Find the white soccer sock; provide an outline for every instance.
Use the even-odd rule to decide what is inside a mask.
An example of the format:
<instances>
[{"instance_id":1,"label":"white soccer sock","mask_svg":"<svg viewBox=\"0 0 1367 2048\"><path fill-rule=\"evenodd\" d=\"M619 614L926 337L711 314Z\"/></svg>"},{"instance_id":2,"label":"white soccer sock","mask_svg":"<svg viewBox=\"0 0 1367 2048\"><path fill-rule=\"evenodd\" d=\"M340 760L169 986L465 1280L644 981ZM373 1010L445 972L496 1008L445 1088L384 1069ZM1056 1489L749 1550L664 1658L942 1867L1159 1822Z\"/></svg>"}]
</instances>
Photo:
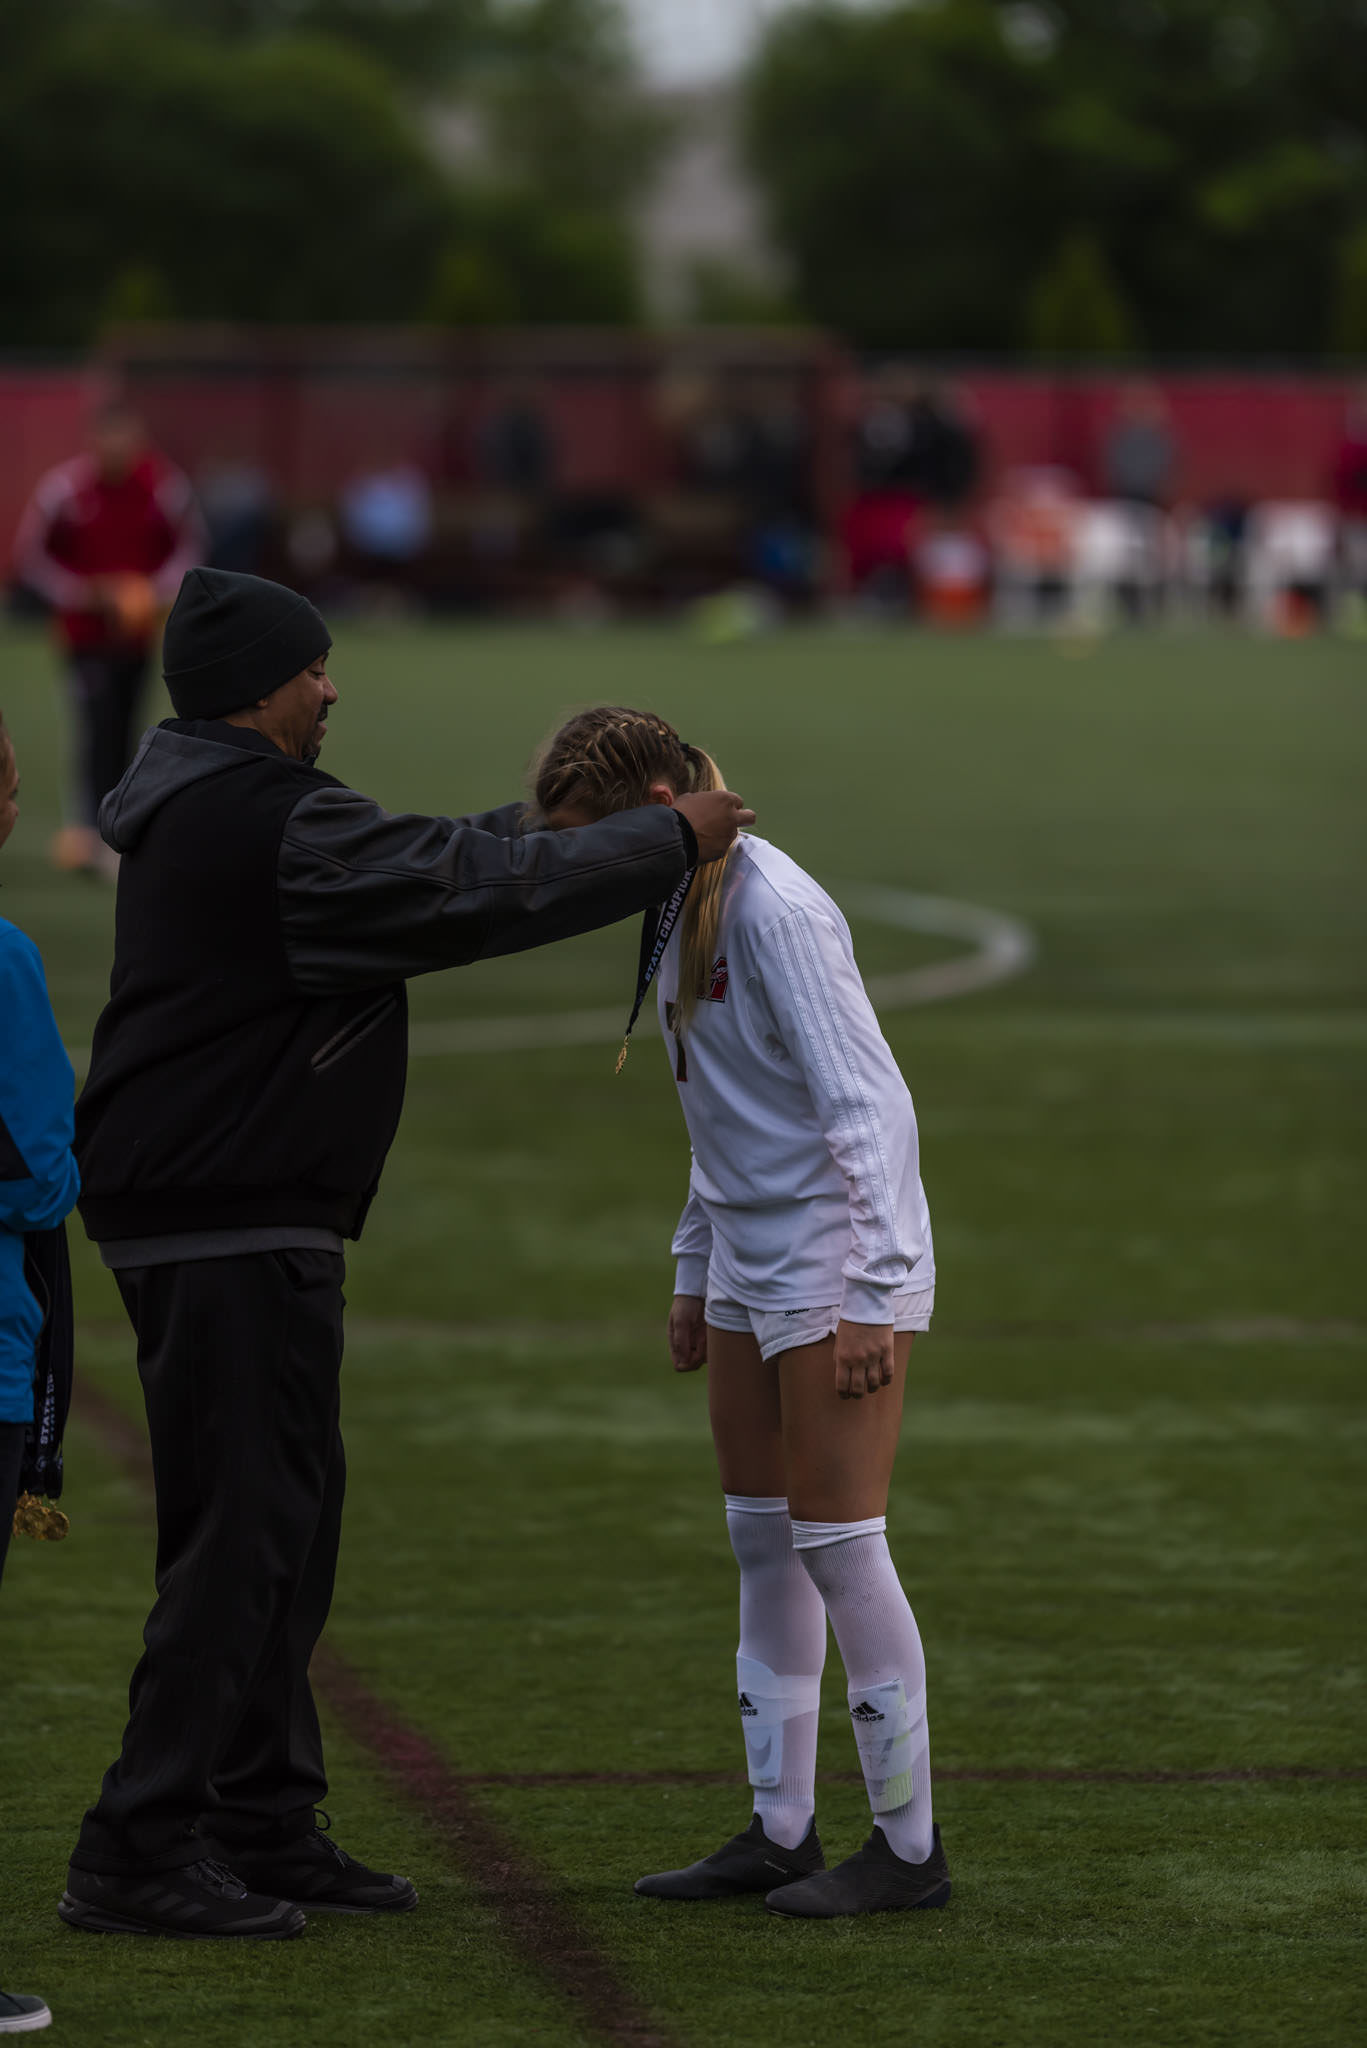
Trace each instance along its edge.
<instances>
[{"instance_id":1,"label":"white soccer sock","mask_svg":"<svg viewBox=\"0 0 1367 2048\"><path fill-rule=\"evenodd\" d=\"M798 1521L792 1525L797 1553L824 1603L845 1665L852 1722L873 1815L895 1853L907 1862L925 1862L933 1848L925 1658L916 1622L891 1558L882 1516L865 1523L837 1524Z\"/></svg>"},{"instance_id":2,"label":"white soccer sock","mask_svg":"<svg viewBox=\"0 0 1367 2048\"><path fill-rule=\"evenodd\" d=\"M804 1839L814 1816L814 1782L821 1672L826 1651L826 1613L820 1596L794 1552L786 1499L725 1495L728 1530L740 1571L740 1639L737 1657L738 1689L754 1807L770 1840L791 1850Z\"/></svg>"}]
</instances>

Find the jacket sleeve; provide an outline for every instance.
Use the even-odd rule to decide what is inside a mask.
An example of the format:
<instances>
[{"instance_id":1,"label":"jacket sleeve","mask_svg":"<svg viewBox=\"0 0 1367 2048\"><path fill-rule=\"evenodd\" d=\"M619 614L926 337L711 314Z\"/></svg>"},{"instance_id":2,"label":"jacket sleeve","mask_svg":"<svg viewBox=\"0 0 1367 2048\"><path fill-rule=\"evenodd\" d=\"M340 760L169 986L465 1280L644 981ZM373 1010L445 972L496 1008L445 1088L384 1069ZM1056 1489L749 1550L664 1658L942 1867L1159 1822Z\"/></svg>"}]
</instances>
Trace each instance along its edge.
<instances>
[{"instance_id":1,"label":"jacket sleeve","mask_svg":"<svg viewBox=\"0 0 1367 2048\"><path fill-rule=\"evenodd\" d=\"M852 1244L843 1265L842 1317L855 1323L890 1323L894 1296L914 1283L915 1266L929 1261L918 1223L919 1147L911 1096L882 1033L847 943L830 920L796 909L772 926L761 947L763 990L784 1046L804 1079L831 1154L849 1189Z\"/></svg>"},{"instance_id":2,"label":"jacket sleeve","mask_svg":"<svg viewBox=\"0 0 1367 2048\"><path fill-rule=\"evenodd\" d=\"M90 580L66 566L53 551L53 533L71 498L69 465L52 470L41 479L22 516L13 547L13 569L17 579L58 609L78 610L86 603Z\"/></svg>"},{"instance_id":3,"label":"jacket sleeve","mask_svg":"<svg viewBox=\"0 0 1367 2048\"><path fill-rule=\"evenodd\" d=\"M710 1220L693 1183L692 1162L690 1158L690 1180L688 1196L672 1239L671 1250L676 1259L675 1293L703 1298L706 1293L713 1234Z\"/></svg>"},{"instance_id":4,"label":"jacket sleeve","mask_svg":"<svg viewBox=\"0 0 1367 2048\"><path fill-rule=\"evenodd\" d=\"M73 1154L74 1074L57 1031L37 950L23 935L11 928L0 932L0 1227L21 1233L54 1229L73 1208L79 1188L79 1175Z\"/></svg>"},{"instance_id":5,"label":"jacket sleeve","mask_svg":"<svg viewBox=\"0 0 1367 2048\"><path fill-rule=\"evenodd\" d=\"M374 801L342 787L328 786L306 796L288 817L281 842L276 884L286 950L296 982L308 994L328 994L363 988L546 944L615 922L665 899L686 871L692 838L671 808L651 805L576 830L519 832L515 822L522 806L509 806L474 820L388 814Z\"/></svg>"}]
</instances>

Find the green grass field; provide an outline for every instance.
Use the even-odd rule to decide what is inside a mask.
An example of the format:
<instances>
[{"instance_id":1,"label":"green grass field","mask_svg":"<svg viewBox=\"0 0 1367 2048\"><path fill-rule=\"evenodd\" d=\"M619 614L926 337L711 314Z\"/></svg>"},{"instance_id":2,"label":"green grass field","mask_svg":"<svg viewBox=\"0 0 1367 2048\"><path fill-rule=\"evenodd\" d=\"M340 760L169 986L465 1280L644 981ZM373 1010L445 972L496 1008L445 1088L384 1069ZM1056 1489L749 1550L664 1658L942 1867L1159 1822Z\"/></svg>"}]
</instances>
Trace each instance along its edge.
<instances>
[{"instance_id":1,"label":"green grass field","mask_svg":"<svg viewBox=\"0 0 1367 2048\"><path fill-rule=\"evenodd\" d=\"M935 1334L918 1344L889 1532L927 1643L939 1812L957 1888L948 1912L815 1927L776 1921L758 1903L675 1911L632 1897L632 1876L701 1854L748 1815L733 1701L734 1582L697 1380L670 1374L660 1336L687 1156L665 1059L646 1036L618 1081L610 1045L420 1057L379 1203L350 1263L345 1411L353 1481L331 1642L458 1773L519 1780L469 1789L661 2038L680 2048L855 2048L1344 2043L1361 2039L1367 1746L1364 1742L1363 1411L1364 651L1347 643L1152 637L1084 647L808 631L713 651L666 632L343 630L327 767L394 807L459 811L514 794L529 750L563 711L596 698L654 705L716 753L771 835L821 878L894 885L1012 912L1036 932L1034 969L997 989L884 1019L917 1101L940 1273ZM66 1546L15 1545L0 1607L0 1983L45 1994L71 2044L583 2044L648 2036L576 2006L471 1876L470 1856L337 1727L332 1808L341 1841L420 1883L424 1909L403 1925L314 1921L302 1942L235 1951L76 1936L53 1914L75 1825L115 1747L152 1576L146 1504L102 1437L79 1421L69 1436ZM50 652L35 636L6 639L0 700L22 753L23 821L0 866L0 909L40 941L68 1041L87 1044L109 966L111 891L46 868L62 773ZM419 1024L630 1006L636 933L626 930L413 987ZM79 1362L91 1388L136 1415L131 1345L111 1280L78 1245ZM848 1854L866 1825L837 1663L831 1659L819 1819L829 1852ZM854 921L865 971L886 974L954 951L942 941ZM640 1783L545 1782L597 1771Z\"/></svg>"}]
</instances>

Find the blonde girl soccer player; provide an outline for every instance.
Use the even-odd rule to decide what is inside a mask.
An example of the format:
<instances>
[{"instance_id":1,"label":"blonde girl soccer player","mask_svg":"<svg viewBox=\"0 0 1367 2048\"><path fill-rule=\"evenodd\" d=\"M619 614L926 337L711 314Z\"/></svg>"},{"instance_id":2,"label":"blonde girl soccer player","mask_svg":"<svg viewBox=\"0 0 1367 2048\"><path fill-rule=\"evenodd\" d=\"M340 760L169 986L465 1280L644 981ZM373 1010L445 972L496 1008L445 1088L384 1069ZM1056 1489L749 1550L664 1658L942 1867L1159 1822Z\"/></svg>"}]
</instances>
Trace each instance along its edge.
<instances>
[{"instance_id":1,"label":"blonde girl soccer player","mask_svg":"<svg viewBox=\"0 0 1367 2048\"><path fill-rule=\"evenodd\" d=\"M739 1707L755 1809L747 1830L688 1867L638 1879L637 1893L675 1901L765 1893L771 1910L796 1917L830 1917L945 1905L950 1893L948 1866L932 1816L924 1658L918 1628L889 1552L884 1522L913 1333L928 1330L934 1298L933 1252L912 1101L862 985L845 920L831 898L784 853L758 837L743 836L725 860L695 874L684 903L667 905L643 944L640 997L654 956L661 1018L693 1151L688 1197L672 1244L678 1267L667 1338L676 1371L707 1367L710 1411L730 1538L740 1571ZM634 806L724 785L713 761L659 716L604 706L576 716L551 739L535 769L535 799L549 826L567 830ZM852 1726L874 1820L863 1847L827 1869L813 1814L818 1711L828 1615L844 1662Z\"/></svg>"}]
</instances>

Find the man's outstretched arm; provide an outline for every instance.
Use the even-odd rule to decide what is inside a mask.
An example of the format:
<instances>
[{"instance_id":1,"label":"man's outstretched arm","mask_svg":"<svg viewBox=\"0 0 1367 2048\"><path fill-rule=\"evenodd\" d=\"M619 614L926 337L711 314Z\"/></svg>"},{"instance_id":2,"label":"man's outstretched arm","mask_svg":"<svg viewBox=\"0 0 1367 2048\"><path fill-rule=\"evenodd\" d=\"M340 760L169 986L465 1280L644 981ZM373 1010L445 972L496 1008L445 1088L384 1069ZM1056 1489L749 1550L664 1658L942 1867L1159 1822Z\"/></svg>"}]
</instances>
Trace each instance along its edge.
<instances>
[{"instance_id":1,"label":"man's outstretched arm","mask_svg":"<svg viewBox=\"0 0 1367 2048\"><path fill-rule=\"evenodd\" d=\"M344 788L326 787L307 795L289 816L281 842L276 884L286 950L299 987L318 994L371 986L555 941L609 924L664 900L697 859L718 857L750 815L728 791L681 799L677 806L647 805L575 831L505 832L514 806L476 820L389 814L372 800Z\"/></svg>"}]
</instances>

